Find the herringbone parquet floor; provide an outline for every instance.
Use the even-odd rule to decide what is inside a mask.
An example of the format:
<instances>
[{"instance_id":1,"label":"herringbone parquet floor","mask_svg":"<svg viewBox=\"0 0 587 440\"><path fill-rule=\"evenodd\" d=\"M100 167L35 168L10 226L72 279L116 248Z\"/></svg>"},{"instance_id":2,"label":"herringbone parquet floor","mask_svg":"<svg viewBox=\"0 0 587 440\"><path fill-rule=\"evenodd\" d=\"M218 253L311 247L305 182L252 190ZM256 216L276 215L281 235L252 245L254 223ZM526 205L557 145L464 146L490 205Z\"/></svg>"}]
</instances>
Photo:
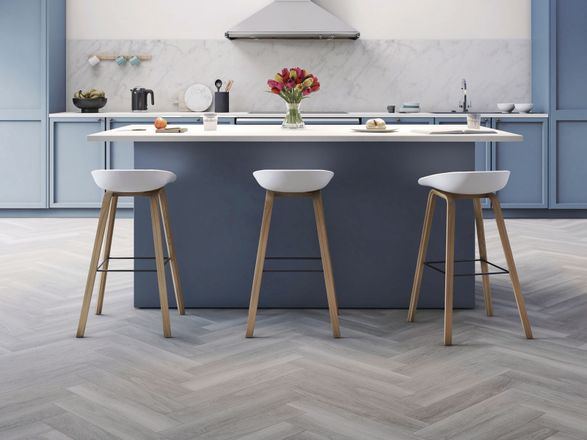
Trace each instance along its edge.
<instances>
[{"instance_id":1,"label":"herringbone parquet floor","mask_svg":"<svg viewBox=\"0 0 587 440\"><path fill-rule=\"evenodd\" d=\"M0 228L0 439L247 439L346 439L583 440L587 438L587 220L509 220L508 225L536 338L533 342L523 339L509 284L506 277L493 277L496 317L486 319L482 309L455 312L454 347L442 346L442 312L419 311L417 323L407 324L405 310L341 310L342 340L332 340L325 311L260 311L256 339L244 340L245 310L190 310L188 317L171 316L175 339L163 339L158 310L133 310L130 275L110 275L104 317L91 316L85 340L74 337L96 219L1 219ZM112 254L129 255L132 239L131 220L120 220ZM487 221L490 259L503 263L493 221Z\"/></svg>"}]
</instances>

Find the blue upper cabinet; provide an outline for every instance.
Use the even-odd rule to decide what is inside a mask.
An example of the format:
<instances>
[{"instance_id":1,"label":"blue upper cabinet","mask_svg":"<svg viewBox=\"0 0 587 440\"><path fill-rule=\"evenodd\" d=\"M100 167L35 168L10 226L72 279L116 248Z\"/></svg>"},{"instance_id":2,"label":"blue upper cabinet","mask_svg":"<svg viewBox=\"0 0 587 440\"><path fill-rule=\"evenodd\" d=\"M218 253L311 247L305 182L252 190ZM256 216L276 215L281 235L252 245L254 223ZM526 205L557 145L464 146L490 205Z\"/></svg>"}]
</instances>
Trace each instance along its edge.
<instances>
[{"instance_id":1,"label":"blue upper cabinet","mask_svg":"<svg viewBox=\"0 0 587 440\"><path fill-rule=\"evenodd\" d=\"M587 53L586 49L587 41L587 0L557 0L554 4L553 33L554 77L553 85L555 89L554 102L556 106L556 111L577 110L587 111Z\"/></svg>"},{"instance_id":2,"label":"blue upper cabinet","mask_svg":"<svg viewBox=\"0 0 587 440\"><path fill-rule=\"evenodd\" d=\"M0 96L0 116L4 119L19 117L41 119L45 108L44 97L45 89L44 80L46 73L46 63L45 36L47 28L45 18L45 7L43 3L37 0L21 0L19 1L3 1L0 16L0 41L2 41L3 60L0 72L0 83L9 87L4 87Z\"/></svg>"},{"instance_id":3,"label":"blue upper cabinet","mask_svg":"<svg viewBox=\"0 0 587 440\"><path fill-rule=\"evenodd\" d=\"M587 42L587 0L533 0L532 7L533 59L533 86L534 100L540 105L545 105L550 116L549 139L549 207L556 209L587 209L587 148L585 148L587 131L587 53L585 49Z\"/></svg>"},{"instance_id":4,"label":"blue upper cabinet","mask_svg":"<svg viewBox=\"0 0 587 440\"><path fill-rule=\"evenodd\" d=\"M0 189L0 208L46 208L48 204L48 183L47 174L48 152L47 136L48 128L47 115L49 111L64 111L65 104L65 0L50 0L50 8L48 0L20 0L16 1L0 1L0 41L2 45L2 61L0 65L0 84L4 85L0 97Z\"/></svg>"}]
</instances>

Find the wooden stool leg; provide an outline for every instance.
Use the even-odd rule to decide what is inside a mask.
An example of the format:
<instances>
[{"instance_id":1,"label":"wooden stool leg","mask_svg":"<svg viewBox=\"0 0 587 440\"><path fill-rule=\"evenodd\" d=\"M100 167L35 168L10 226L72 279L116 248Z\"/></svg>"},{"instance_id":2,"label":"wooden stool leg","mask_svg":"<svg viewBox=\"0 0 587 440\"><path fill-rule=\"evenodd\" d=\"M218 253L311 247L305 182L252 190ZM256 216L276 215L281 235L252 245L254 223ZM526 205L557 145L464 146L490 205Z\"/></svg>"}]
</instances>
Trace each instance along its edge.
<instances>
[{"instance_id":1,"label":"wooden stool leg","mask_svg":"<svg viewBox=\"0 0 587 440\"><path fill-rule=\"evenodd\" d=\"M446 198L447 207L446 230L446 244L445 267L445 295L444 318L444 344L448 346L452 344L452 325L453 303L454 268L454 256L455 234L455 200L450 196Z\"/></svg>"},{"instance_id":2,"label":"wooden stool leg","mask_svg":"<svg viewBox=\"0 0 587 440\"><path fill-rule=\"evenodd\" d=\"M531 327L527 314L524 297L523 296L520 283L507 232L503 215L499 201L496 195L491 195L490 197L503 249L505 256L516 301L519 314L526 337L529 339L533 338Z\"/></svg>"},{"instance_id":3,"label":"wooden stool leg","mask_svg":"<svg viewBox=\"0 0 587 440\"><path fill-rule=\"evenodd\" d=\"M111 200L107 225L106 232L106 237L104 245L103 259L104 263L102 267L103 271L100 276L100 281L96 311L96 315L101 315L103 307L104 295L109 265L109 260L111 249L118 199L118 195L113 195Z\"/></svg>"},{"instance_id":4,"label":"wooden stool leg","mask_svg":"<svg viewBox=\"0 0 587 440\"><path fill-rule=\"evenodd\" d=\"M340 333L337 302L330 254L327 235L323 205L322 196L319 190L312 197L320 249L325 281L328 304L333 336L336 338L340 338Z\"/></svg>"},{"instance_id":5,"label":"wooden stool leg","mask_svg":"<svg viewBox=\"0 0 587 440\"><path fill-rule=\"evenodd\" d=\"M180 315L185 315L184 299L179 276L179 272L176 255L171 228L168 204L166 193L164 189L159 190L159 202L161 207L161 211L168 253L170 260L169 260L177 307Z\"/></svg>"},{"instance_id":6,"label":"wooden stool leg","mask_svg":"<svg viewBox=\"0 0 587 440\"><path fill-rule=\"evenodd\" d=\"M273 191L267 191L265 199L261 228L253 279L248 316L246 335L247 338L253 337L260 292L268 239L275 195Z\"/></svg>"},{"instance_id":7,"label":"wooden stool leg","mask_svg":"<svg viewBox=\"0 0 587 440\"><path fill-rule=\"evenodd\" d=\"M481 268L483 273L487 273L489 270L489 266L487 263L487 251L481 203L480 199L476 198L473 201L475 214L476 226L480 258L481 260ZM490 278L489 275L483 275L482 277L484 297L486 312L487 316L493 316L492 298L490 282Z\"/></svg>"},{"instance_id":8,"label":"wooden stool leg","mask_svg":"<svg viewBox=\"0 0 587 440\"><path fill-rule=\"evenodd\" d=\"M430 234L433 219L436 200L435 194L431 190L429 193L422 232L416 268L408 313L408 322L414 322L420 292L424 268L424 264L426 257Z\"/></svg>"},{"instance_id":9,"label":"wooden stool leg","mask_svg":"<svg viewBox=\"0 0 587 440\"><path fill-rule=\"evenodd\" d=\"M112 192L106 192L104 195L100 212L96 234L88 273L86 285L80 316L76 337L80 338L84 336L91 300L93 290L96 276L96 271L103 242L107 219L112 197L113 196Z\"/></svg>"},{"instance_id":10,"label":"wooden stool leg","mask_svg":"<svg viewBox=\"0 0 587 440\"><path fill-rule=\"evenodd\" d=\"M165 266L161 230L159 199L157 194L150 196L150 205L154 245L158 284L163 326L163 332L165 337L171 337L170 317L169 315L167 289L165 271Z\"/></svg>"}]
</instances>

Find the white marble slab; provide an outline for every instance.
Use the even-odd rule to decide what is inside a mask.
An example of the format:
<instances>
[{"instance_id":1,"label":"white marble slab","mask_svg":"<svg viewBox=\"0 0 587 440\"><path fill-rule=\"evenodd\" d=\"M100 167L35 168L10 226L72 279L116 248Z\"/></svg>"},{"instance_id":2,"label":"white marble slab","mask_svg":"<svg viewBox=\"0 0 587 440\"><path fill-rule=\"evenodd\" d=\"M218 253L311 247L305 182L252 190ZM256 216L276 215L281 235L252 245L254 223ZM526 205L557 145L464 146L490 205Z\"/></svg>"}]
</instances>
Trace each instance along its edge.
<instances>
[{"instance_id":1,"label":"white marble slab","mask_svg":"<svg viewBox=\"0 0 587 440\"><path fill-rule=\"evenodd\" d=\"M187 133L157 133L153 126L132 125L88 135L88 141L172 142L490 142L494 141L507 142L518 142L523 140L522 136L504 131L494 130L480 130L479 134L426 134L425 131L430 130L438 131L439 126L422 125L400 126L387 125L390 127L397 128L397 132L387 133L376 132L368 133L352 131L352 126L308 126L303 129L284 129L280 126L230 125L219 125L217 131L205 131L202 125L185 125ZM465 125L446 125L441 128L445 130L466 129Z\"/></svg>"},{"instance_id":2,"label":"white marble slab","mask_svg":"<svg viewBox=\"0 0 587 440\"><path fill-rule=\"evenodd\" d=\"M194 83L204 83L213 91L216 78L236 80L230 96L230 108L234 111L283 111L285 104L278 98L266 92L266 81L284 66L303 66L321 78L322 90L303 103L302 111L385 111L387 105L418 101L425 111L457 111L461 96L460 86L462 77L468 80L470 98L474 111L495 111L497 102L531 102L531 44L530 40L377 40L291 41L165 40L68 40L67 91L70 98L77 89L98 88L105 90L108 100L105 111L130 111L130 89L138 85L155 90L155 106L149 108L157 112L185 110L182 97L188 86ZM119 66L113 62L103 62L93 68L87 61L88 57L95 54L151 54L153 59L138 66ZM74 110L72 102L68 98L68 110Z\"/></svg>"}]
</instances>

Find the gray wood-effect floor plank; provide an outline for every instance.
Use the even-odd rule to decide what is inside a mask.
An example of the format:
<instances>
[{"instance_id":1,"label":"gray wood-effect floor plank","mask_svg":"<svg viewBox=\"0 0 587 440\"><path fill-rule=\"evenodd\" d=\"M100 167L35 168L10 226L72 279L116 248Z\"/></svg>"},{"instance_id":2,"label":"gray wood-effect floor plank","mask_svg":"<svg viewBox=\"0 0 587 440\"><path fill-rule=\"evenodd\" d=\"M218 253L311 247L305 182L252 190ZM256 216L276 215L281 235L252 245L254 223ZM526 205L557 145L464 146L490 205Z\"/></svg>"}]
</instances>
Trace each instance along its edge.
<instances>
[{"instance_id":1,"label":"gray wood-effect floor plank","mask_svg":"<svg viewBox=\"0 0 587 440\"><path fill-rule=\"evenodd\" d=\"M478 309L454 311L454 347L442 346L442 311L420 310L415 323L406 323L406 310L340 310L343 339L332 339L326 310L260 310L256 338L245 340L246 310L188 310L186 317L171 313L174 338L162 338L159 310L137 310L132 307L132 275L115 273L109 276L103 316L90 315L86 339L74 338L96 219L0 219L0 439L90 440L264 439L279 440L367 439L585 440L587 433L587 220L509 220L507 224L536 340L528 341L523 336L508 277L492 277L495 317L488 318L484 314L480 279L476 285ZM113 246L113 255L132 255L132 220L118 220ZM489 261L504 264L494 220L486 221Z\"/></svg>"}]
</instances>

